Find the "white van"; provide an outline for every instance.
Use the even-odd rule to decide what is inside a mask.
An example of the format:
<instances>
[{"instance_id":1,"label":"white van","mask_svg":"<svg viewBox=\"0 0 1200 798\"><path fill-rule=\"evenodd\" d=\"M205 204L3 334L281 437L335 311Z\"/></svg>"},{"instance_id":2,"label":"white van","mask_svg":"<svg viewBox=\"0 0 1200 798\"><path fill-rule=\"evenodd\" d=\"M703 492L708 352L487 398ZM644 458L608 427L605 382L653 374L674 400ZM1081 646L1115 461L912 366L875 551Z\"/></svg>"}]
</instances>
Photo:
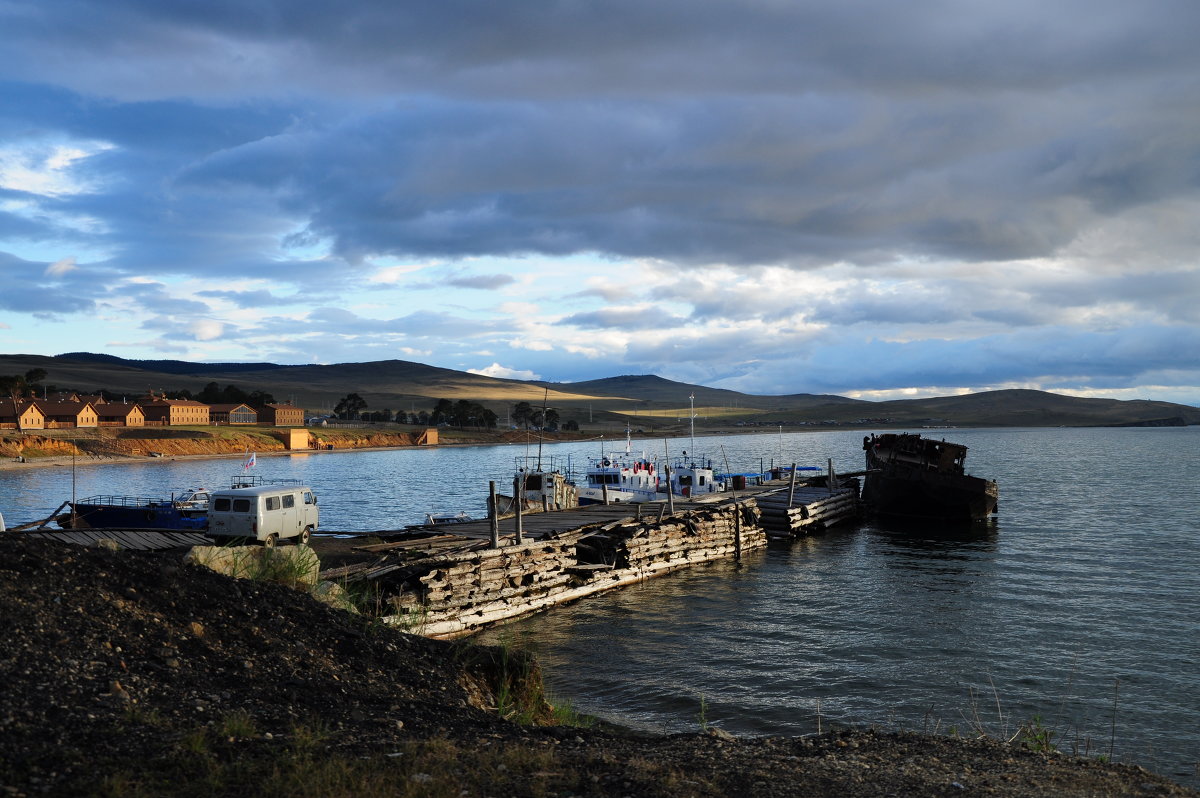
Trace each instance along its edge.
<instances>
[{"instance_id":1,"label":"white van","mask_svg":"<svg viewBox=\"0 0 1200 798\"><path fill-rule=\"evenodd\" d=\"M208 512L208 536L216 538L253 538L268 546L273 546L281 539L296 537L301 545L307 544L311 535L318 527L319 515L316 496L310 487L299 485L280 485L276 484L214 491L211 496Z\"/></svg>"}]
</instances>

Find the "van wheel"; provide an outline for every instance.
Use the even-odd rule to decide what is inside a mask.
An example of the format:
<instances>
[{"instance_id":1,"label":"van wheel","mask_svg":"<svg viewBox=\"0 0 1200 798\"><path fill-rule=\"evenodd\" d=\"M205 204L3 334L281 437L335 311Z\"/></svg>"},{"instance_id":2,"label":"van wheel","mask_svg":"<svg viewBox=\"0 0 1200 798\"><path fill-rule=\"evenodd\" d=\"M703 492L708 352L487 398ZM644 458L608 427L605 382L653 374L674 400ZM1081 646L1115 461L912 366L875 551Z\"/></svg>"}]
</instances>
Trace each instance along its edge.
<instances>
[{"instance_id":1,"label":"van wheel","mask_svg":"<svg viewBox=\"0 0 1200 798\"><path fill-rule=\"evenodd\" d=\"M269 548L274 548L278 541L278 535L275 533L270 533L263 541L263 546Z\"/></svg>"},{"instance_id":2,"label":"van wheel","mask_svg":"<svg viewBox=\"0 0 1200 798\"><path fill-rule=\"evenodd\" d=\"M312 532L312 527L305 527L298 537L298 545L308 545Z\"/></svg>"}]
</instances>

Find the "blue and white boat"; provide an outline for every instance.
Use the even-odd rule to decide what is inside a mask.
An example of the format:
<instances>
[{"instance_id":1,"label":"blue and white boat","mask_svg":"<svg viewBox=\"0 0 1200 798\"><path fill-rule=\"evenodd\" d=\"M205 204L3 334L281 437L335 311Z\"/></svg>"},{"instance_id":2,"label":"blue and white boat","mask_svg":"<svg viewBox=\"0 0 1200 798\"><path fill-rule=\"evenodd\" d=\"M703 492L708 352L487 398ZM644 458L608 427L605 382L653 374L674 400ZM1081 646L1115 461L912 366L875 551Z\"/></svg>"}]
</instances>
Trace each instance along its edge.
<instances>
[{"instance_id":1,"label":"blue and white boat","mask_svg":"<svg viewBox=\"0 0 1200 798\"><path fill-rule=\"evenodd\" d=\"M210 491L203 488L194 488L165 499L131 496L101 495L93 496L68 504L70 512L61 514L55 519L59 526L65 529L143 529L181 531L205 531L208 526L208 510Z\"/></svg>"}]
</instances>

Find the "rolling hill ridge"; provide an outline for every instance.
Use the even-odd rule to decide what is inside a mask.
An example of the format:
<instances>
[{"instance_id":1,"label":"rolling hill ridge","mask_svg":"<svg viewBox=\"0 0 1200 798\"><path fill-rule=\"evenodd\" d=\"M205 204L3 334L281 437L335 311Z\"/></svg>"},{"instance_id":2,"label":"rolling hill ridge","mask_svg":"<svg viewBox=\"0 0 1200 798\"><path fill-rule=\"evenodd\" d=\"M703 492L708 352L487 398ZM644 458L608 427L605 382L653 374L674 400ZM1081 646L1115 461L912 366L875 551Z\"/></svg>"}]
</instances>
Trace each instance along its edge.
<instances>
[{"instance_id":1,"label":"rolling hill ridge","mask_svg":"<svg viewBox=\"0 0 1200 798\"><path fill-rule=\"evenodd\" d=\"M557 409L562 419L609 426L630 424L660 428L686 423L693 396L698 426L863 424L873 426L957 425L962 426L1083 426L1200 424L1200 408L1171 402L1080 398L1036 390L1002 390L955 396L873 402L834 395L799 394L764 396L677 382L654 375L626 375L574 383L553 383L495 378L402 360L322 365L286 365L266 363L192 363L174 360L137 361L90 353L71 353L58 356L0 355L0 375L21 374L36 367L46 371L45 387L93 392L101 388L133 398L154 390L187 390L197 394L208 382L271 393L280 401L290 401L314 413L326 412L349 392L359 393L373 410L428 410L439 399L476 401L493 408L502 419L518 401L538 405L544 401Z\"/></svg>"}]
</instances>

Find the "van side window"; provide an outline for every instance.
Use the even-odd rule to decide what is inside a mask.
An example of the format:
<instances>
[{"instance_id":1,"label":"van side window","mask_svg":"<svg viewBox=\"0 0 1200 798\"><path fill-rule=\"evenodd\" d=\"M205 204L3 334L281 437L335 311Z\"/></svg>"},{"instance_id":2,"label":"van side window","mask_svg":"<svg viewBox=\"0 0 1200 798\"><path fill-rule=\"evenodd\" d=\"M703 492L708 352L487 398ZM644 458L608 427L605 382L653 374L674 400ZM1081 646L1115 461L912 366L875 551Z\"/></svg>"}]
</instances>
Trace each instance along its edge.
<instances>
[{"instance_id":1,"label":"van side window","mask_svg":"<svg viewBox=\"0 0 1200 798\"><path fill-rule=\"evenodd\" d=\"M280 497L276 496L266 497L266 510L271 511L280 509Z\"/></svg>"},{"instance_id":2,"label":"van side window","mask_svg":"<svg viewBox=\"0 0 1200 798\"><path fill-rule=\"evenodd\" d=\"M250 499L239 498L233 500L233 512L250 512Z\"/></svg>"},{"instance_id":3,"label":"van side window","mask_svg":"<svg viewBox=\"0 0 1200 798\"><path fill-rule=\"evenodd\" d=\"M282 504L285 509L294 507L295 503L294 499L294 495L290 494L282 496Z\"/></svg>"},{"instance_id":4,"label":"van side window","mask_svg":"<svg viewBox=\"0 0 1200 798\"><path fill-rule=\"evenodd\" d=\"M215 500L213 507L214 511L227 512L230 510L230 499L226 498L219 498Z\"/></svg>"}]
</instances>

